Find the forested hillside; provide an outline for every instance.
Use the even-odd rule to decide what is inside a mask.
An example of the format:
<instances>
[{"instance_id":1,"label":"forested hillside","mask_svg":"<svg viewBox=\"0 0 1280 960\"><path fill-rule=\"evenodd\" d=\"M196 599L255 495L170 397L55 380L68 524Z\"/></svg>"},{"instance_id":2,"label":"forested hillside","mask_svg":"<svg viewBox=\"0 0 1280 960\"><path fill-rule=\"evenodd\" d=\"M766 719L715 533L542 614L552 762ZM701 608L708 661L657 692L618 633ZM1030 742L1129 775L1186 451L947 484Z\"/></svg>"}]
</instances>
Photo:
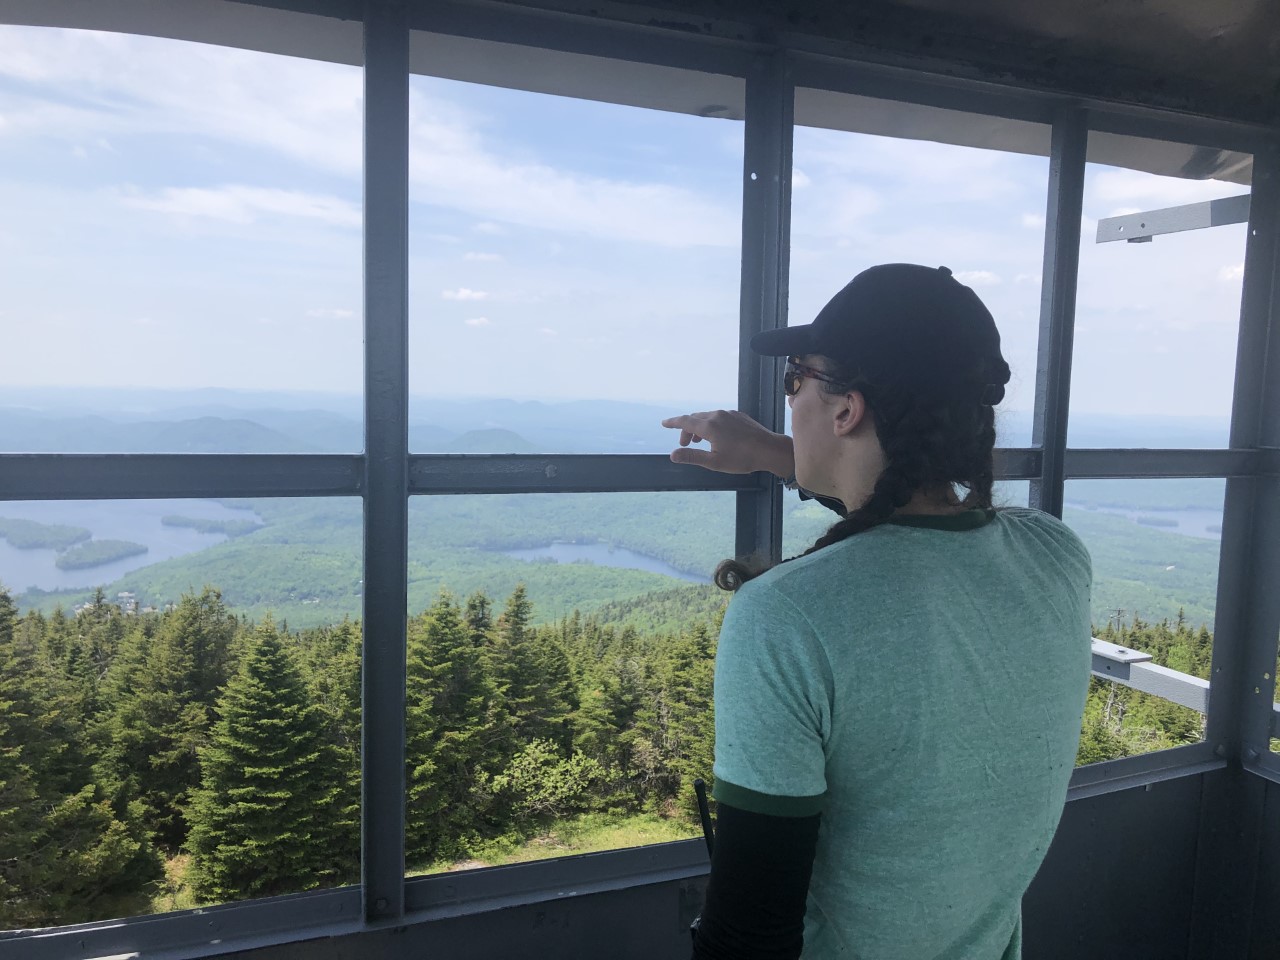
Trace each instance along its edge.
<instances>
[{"instance_id":1,"label":"forested hillside","mask_svg":"<svg viewBox=\"0 0 1280 960\"><path fill-rule=\"evenodd\" d=\"M0 590L0 859L0 924L9 927L67 923L351 883L358 879L361 626L350 619L319 628L287 630L268 616L255 623L236 614L211 587L161 613L128 614L99 594L77 614L18 614L8 593ZM587 814L613 824L664 820L680 826L662 836L694 835L691 779L710 778L713 747L712 669L722 603L695 586L609 604L590 617L576 612L541 626L528 590L519 585L500 605L482 592L462 598L444 592L409 621L407 685L407 856L411 873L477 862L497 843L533 842L525 856L556 856L556 846L539 842ZM1194 711L1096 679L1091 684L1078 760L1083 764L1200 739L1202 720ZM1100 637L1153 654L1155 662L1207 678L1213 638L1207 629L1176 620L1103 626Z\"/></svg>"}]
</instances>

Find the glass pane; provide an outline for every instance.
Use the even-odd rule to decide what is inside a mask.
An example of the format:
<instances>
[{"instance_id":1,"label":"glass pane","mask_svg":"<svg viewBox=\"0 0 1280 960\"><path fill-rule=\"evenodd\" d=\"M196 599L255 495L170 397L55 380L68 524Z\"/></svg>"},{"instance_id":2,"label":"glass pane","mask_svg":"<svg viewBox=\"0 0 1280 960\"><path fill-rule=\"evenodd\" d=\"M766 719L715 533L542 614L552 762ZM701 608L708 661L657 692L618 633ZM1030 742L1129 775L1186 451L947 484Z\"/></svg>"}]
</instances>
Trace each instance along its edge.
<instances>
[{"instance_id":1,"label":"glass pane","mask_svg":"<svg viewBox=\"0 0 1280 960\"><path fill-rule=\"evenodd\" d=\"M0 26L0 115L4 116L5 161L0 166L0 252L5 348L0 357L0 451L271 452L360 449L361 337L361 69L354 67L168 39L60 29Z\"/></svg>"},{"instance_id":2,"label":"glass pane","mask_svg":"<svg viewBox=\"0 0 1280 960\"><path fill-rule=\"evenodd\" d=\"M348 500L5 502L0 508L0 699L18 706L0 716L0 756L5 758L6 890L0 906L0 928L54 925L173 910L353 883L359 880L359 683L360 503Z\"/></svg>"},{"instance_id":3,"label":"glass pane","mask_svg":"<svg viewBox=\"0 0 1280 960\"><path fill-rule=\"evenodd\" d=\"M998 411L998 445L1028 446L1035 384L1041 266L1048 165L1046 157L848 131L863 119L872 130L874 101L824 92L813 110L800 111L800 102L818 95L812 91L797 91L798 109L807 122L846 129L795 128L789 323L808 324L829 298L861 270L878 263L900 261L947 266L982 298L996 319L1013 377ZM960 123L982 119L945 111L932 111L931 122Z\"/></svg>"},{"instance_id":4,"label":"glass pane","mask_svg":"<svg viewBox=\"0 0 1280 960\"><path fill-rule=\"evenodd\" d=\"M1222 447L1228 444L1246 233L1245 224L1229 224L1159 236L1148 243L1096 242L1098 220L1249 193L1249 186L1215 180L1191 180L1090 163L1086 170L1072 377L1069 444L1080 447Z\"/></svg>"},{"instance_id":5,"label":"glass pane","mask_svg":"<svg viewBox=\"0 0 1280 960\"><path fill-rule=\"evenodd\" d=\"M1180 479L1172 480L1074 480L1066 483L1064 520L1079 534L1092 554L1094 573L1093 606L1094 637L1123 648L1150 655L1152 663L1207 682L1210 674L1225 481L1214 479ZM1092 762L1195 742L1203 738L1203 716L1194 710L1095 675L1089 696L1079 762Z\"/></svg>"},{"instance_id":6,"label":"glass pane","mask_svg":"<svg viewBox=\"0 0 1280 960\"><path fill-rule=\"evenodd\" d=\"M512 90L426 77L411 79L410 449L423 452L668 452L669 437L658 421L675 413L736 405L742 155L742 122Z\"/></svg>"},{"instance_id":7,"label":"glass pane","mask_svg":"<svg viewBox=\"0 0 1280 960\"><path fill-rule=\"evenodd\" d=\"M711 681L716 638L727 595L708 584L711 569L733 551L735 505L732 493L672 493L417 497L411 500L408 691L408 866L410 875L501 864L694 837L699 834L692 779L711 779L713 736Z\"/></svg>"}]
</instances>

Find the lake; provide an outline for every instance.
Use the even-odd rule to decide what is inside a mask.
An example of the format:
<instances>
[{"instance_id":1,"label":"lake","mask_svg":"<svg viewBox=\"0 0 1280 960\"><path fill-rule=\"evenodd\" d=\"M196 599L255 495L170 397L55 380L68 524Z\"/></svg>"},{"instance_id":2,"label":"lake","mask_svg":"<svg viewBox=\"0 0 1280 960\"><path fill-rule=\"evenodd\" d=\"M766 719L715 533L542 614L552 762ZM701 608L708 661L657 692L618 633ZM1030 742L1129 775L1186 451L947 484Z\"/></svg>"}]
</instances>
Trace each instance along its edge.
<instances>
[{"instance_id":1,"label":"lake","mask_svg":"<svg viewBox=\"0 0 1280 960\"><path fill-rule=\"evenodd\" d=\"M1076 509L1122 516L1138 524L1139 518L1156 519L1161 521L1160 525L1152 524L1140 524L1149 529L1178 534L1202 539L1221 540L1222 510L1171 510L1139 509L1124 507L1100 507L1068 502L1066 506Z\"/></svg>"},{"instance_id":2,"label":"lake","mask_svg":"<svg viewBox=\"0 0 1280 960\"><path fill-rule=\"evenodd\" d=\"M706 584L711 582L711 578L681 571L658 559L619 547L613 547L604 543L582 543L557 541L542 547L502 551L505 556L527 561L544 561L548 559L560 563L584 562L619 568L633 569L656 573L690 582Z\"/></svg>"},{"instance_id":3,"label":"lake","mask_svg":"<svg viewBox=\"0 0 1280 960\"><path fill-rule=\"evenodd\" d=\"M81 570L61 570L55 564L58 553L51 549L20 550L0 538L0 584L18 594L33 586L44 590L77 589L109 584L125 574L147 565L202 550L226 539L225 535L199 533L188 528L163 526L160 519L167 514L218 520L259 519L251 511L237 510L208 500L106 500L102 501L26 501L0 502L0 517L19 518L47 524L62 524L88 528L95 539L118 539L147 545L148 553Z\"/></svg>"}]
</instances>

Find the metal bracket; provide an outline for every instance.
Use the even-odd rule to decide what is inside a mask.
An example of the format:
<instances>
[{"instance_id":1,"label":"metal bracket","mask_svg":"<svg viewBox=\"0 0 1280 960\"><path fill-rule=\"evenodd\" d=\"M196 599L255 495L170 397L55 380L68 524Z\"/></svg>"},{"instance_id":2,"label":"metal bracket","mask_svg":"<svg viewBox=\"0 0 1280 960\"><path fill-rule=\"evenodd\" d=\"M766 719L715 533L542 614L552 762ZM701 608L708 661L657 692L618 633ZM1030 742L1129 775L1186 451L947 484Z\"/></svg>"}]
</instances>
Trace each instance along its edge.
<instances>
[{"instance_id":1,"label":"metal bracket","mask_svg":"<svg viewBox=\"0 0 1280 960\"><path fill-rule=\"evenodd\" d=\"M1150 242L1154 236L1223 225L1248 222L1249 217L1251 194L1236 196L1098 220L1096 244L1124 240L1131 243Z\"/></svg>"},{"instance_id":2,"label":"metal bracket","mask_svg":"<svg viewBox=\"0 0 1280 960\"><path fill-rule=\"evenodd\" d=\"M1136 690L1162 698L1207 715L1210 685L1208 681L1152 663L1151 655L1094 638L1092 642L1092 673L1101 679L1109 679Z\"/></svg>"}]
</instances>

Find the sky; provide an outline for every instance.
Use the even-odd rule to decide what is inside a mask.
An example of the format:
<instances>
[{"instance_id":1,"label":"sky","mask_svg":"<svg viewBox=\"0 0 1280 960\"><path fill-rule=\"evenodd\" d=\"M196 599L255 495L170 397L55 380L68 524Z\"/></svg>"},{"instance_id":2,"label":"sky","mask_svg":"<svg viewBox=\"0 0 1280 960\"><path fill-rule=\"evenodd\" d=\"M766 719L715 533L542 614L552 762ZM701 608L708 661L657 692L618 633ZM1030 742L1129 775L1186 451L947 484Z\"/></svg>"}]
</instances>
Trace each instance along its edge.
<instances>
[{"instance_id":1,"label":"sky","mask_svg":"<svg viewBox=\"0 0 1280 960\"><path fill-rule=\"evenodd\" d=\"M359 68L170 40L48 28L0 27L0 381L6 386L114 386L358 393L361 389L362 76ZM419 395L735 404L743 124L415 76L411 85L410 228L410 388ZM997 318L1014 377L1005 406L1024 411L1033 403L1047 159L801 127L795 132L790 322L805 323L853 274L873 263L898 260L947 265L982 296ZM1150 244L1093 244L1098 218L1237 194L1247 188L1089 165L1086 188L1071 409L1078 412L1221 417L1229 412L1244 244L1243 225L1163 237Z\"/></svg>"}]
</instances>

